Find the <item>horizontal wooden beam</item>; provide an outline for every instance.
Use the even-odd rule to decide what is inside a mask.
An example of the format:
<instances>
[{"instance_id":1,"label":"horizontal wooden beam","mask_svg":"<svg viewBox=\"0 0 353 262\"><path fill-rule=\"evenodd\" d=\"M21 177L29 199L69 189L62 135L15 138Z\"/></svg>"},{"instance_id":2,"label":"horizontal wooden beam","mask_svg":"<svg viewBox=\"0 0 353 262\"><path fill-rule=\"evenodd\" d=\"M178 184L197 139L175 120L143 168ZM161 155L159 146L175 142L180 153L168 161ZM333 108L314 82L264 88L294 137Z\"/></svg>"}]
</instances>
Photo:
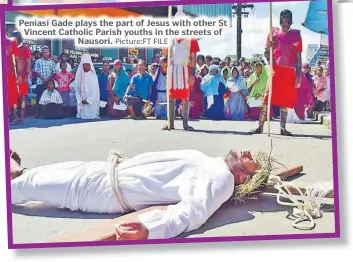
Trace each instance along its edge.
<instances>
[{"instance_id":1,"label":"horizontal wooden beam","mask_svg":"<svg viewBox=\"0 0 353 262\"><path fill-rule=\"evenodd\" d=\"M134 221L138 220L138 215L144 213L157 209L162 210L166 209L166 206L155 206L153 207L147 208L139 211L120 216L114 219L110 219L102 223L97 224L87 228L87 229L79 231L80 232L75 232L67 236L62 236L56 239L50 242L84 242L99 241L103 241L116 240L114 225L120 223L124 221Z\"/></svg>"},{"instance_id":2,"label":"horizontal wooden beam","mask_svg":"<svg viewBox=\"0 0 353 262\"><path fill-rule=\"evenodd\" d=\"M299 165L286 165L282 166L278 165L274 171L273 175L279 176L282 180L285 180L302 172L303 170L303 166Z\"/></svg>"}]
</instances>

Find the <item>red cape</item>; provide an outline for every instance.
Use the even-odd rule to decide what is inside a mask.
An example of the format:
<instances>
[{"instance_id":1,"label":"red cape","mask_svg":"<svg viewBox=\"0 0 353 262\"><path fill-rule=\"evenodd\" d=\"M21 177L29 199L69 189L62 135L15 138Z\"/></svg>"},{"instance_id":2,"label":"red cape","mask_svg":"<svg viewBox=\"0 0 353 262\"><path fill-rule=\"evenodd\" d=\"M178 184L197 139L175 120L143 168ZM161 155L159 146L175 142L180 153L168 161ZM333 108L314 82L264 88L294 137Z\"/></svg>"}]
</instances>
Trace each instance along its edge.
<instances>
[{"instance_id":1,"label":"red cape","mask_svg":"<svg viewBox=\"0 0 353 262\"><path fill-rule=\"evenodd\" d=\"M295 86L296 78L296 71L294 68L285 66L274 65L273 67L272 90L271 105L289 108L294 108L297 102L297 94L298 90ZM264 103L268 104L268 89L266 95L264 99Z\"/></svg>"}]
</instances>

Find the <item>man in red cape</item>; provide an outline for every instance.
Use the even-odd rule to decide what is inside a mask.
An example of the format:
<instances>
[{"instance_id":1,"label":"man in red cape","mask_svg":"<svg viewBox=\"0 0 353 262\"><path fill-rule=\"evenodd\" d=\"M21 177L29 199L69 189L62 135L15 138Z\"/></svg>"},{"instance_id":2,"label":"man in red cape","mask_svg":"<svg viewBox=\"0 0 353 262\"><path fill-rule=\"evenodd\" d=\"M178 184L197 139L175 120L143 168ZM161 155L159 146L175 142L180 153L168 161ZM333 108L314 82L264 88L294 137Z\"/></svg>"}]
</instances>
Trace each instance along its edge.
<instances>
[{"instance_id":1,"label":"man in red cape","mask_svg":"<svg viewBox=\"0 0 353 262\"><path fill-rule=\"evenodd\" d=\"M31 71L31 52L29 46L23 44L23 39L21 34L19 31L15 31L11 34L16 40L18 44L18 48L20 53L19 60L20 65L22 68L22 74L17 76L22 77L21 82L21 84L18 84L18 93L20 105L20 121L23 122L26 114L26 97L28 94L29 89L28 85L28 76Z\"/></svg>"},{"instance_id":2,"label":"man in red cape","mask_svg":"<svg viewBox=\"0 0 353 262\"><path fill-rule=\"evenodd\" d=\"M292 136L291 132L287 131L285 127L286 127L288 108L293 108L297 101L297 90L300 86L301 80L301 66L302 39L299 30L291 29L292 21L292 13L288 10L283 10L280 15L280 22L281 28L273 28L273 41L271 42L267 39L266 50L266 54L272 44L273 48L273 75L272 90L271 105L276 105L281 107L280 133L286 136ZM266 120L268 107L267 101L268 97L266 95L261 113L260 112L259 127L249 132L249 134L255 134L262 133L265 120Z\"/></svg>"},{"instance_id":3,"label":"man in red cape","mask_svg":"<svg viewBox=\"0 0 353 262\"><path fill-rule=\"evenodd\" d=\"M20 122L18 115L17 107L18 103L18 93L19 95L18 85L22 85L22 79L21 74L22 76L21 64L19 60L20 52L16 41L14 38L10 38L6 35L6 74L7 80L8 102L8 106L11 112L11 119L10 124L15 124Z\"/></svg>"}]
</instances>

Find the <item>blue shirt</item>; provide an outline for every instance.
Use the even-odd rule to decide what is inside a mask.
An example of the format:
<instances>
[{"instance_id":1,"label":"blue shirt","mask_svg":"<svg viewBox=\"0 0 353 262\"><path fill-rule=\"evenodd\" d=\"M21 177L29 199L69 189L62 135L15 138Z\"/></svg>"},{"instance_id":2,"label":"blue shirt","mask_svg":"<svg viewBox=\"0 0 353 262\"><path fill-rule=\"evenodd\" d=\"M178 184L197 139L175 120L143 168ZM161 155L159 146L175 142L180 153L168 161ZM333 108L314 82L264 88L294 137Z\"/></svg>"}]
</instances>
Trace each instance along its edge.
<instances>
[{"instance_id":1,"label":"blue shirt","mask_svg":"<svg viewBox=\"0 0 353 262\"><path fill-rule=\"evenodd\" d=\"M107 98L107 93L106 89L108 80L109 73L107 74L102 73L98 75L98 79L100 92L100 100L105 101L107 101L108 97Z\"/></svg>"},{"instance_id":2,"label":"blue shirt","mask_svg":"<svg viewBox=\"0 0 353 262\"><path fill-rule=\"evenodd\" d=\"M131 80L131 84L133 84L135 88L135 95L141 97L142 99L149 100L150 98L150 87L152 86L153 82L152 76L147 73L143 74L138 73L133 76Z\"/></svg>"}]
</instances>

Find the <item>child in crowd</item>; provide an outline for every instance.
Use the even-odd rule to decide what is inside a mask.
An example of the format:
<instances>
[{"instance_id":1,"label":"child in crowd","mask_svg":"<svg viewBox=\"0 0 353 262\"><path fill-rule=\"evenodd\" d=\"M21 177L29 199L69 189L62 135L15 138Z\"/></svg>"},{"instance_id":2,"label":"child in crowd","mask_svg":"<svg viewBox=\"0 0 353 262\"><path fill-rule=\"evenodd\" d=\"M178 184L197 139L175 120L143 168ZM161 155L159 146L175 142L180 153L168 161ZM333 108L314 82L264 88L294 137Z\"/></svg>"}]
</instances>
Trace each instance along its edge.
<instances>
[{"instance_id":1,"label":"child in crowd","mask_svg":"<svg viewBox=\"0 0 353 262\"><path fill-rule=\"evenodd\" d=\"M70 72L67 72L67 66L66 62L60 62L60 66L61 72L60 72L55 75L55 79L58 83L58 89L62 99L63 103L63 112L66 118L70 116L70 83L74 80L75 76Z\"/></svg>"},{"instance_id":2,"label":"child in crowd","mask_svg":"<svg viewBox=\"0 0 353 262\"><path fill-rule=\"evenodd\" d=\"M63 101L60 94L55 88L55 84L53 80L48 80L47 84L47 88L43 93L40 99L39 103L42 107L42 117L45 119L58 119L63 117L62 107L63 103Z\"/></svg>"},{"instance_id":3,"label":"child in crowd","mask_svg":"<svg viewBox=\"0 0 353 262\"><path fill-rule=\"evenodd\" d=\"M326 90L328 88L327 77L323 74L324 72L323 68L319 65L316 69L315 75L313 78L314 87L313 85L313 91L315 98L315 102L314 107L307 114L311 116L313 112L320 112L324 110L326 106L327 101Z\"/></svg>"}]
</instances>

